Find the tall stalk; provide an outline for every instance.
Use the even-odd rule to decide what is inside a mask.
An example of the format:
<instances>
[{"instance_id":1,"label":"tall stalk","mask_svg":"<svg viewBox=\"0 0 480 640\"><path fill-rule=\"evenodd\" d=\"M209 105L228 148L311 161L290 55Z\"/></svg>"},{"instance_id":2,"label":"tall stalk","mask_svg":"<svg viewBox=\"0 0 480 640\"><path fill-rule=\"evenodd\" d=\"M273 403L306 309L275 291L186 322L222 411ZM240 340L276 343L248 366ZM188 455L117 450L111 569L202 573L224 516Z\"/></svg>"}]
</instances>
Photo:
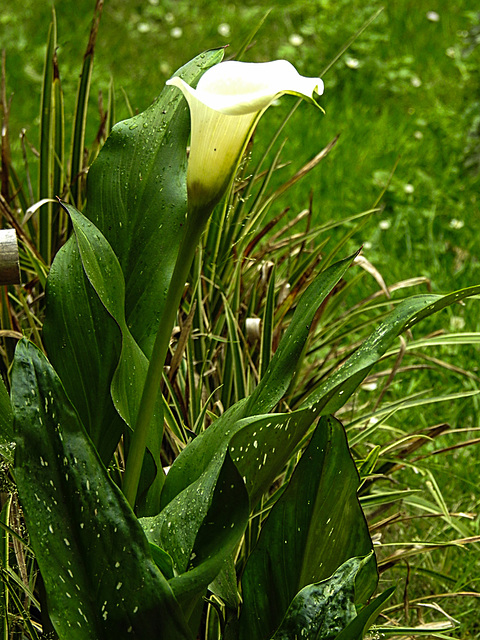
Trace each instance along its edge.
<instances>
[{"instance_id":1,"label":"tall stalk","mask_svg":"<svg viewBox=\"0 0 480 640\"><path fill-rule=\"evenodd\" d=\"M203 210L194 210L187 215L185 230L168 290L146 377L141 400L126 464L123 485L123 492L133 509L135 504L149 429L153 418L161 385L163 370L173 327L175 322L183 291L195 254L196 249L210 213ZM159 477L163 485L164 479L163 471L159 470ZM160 419L163 426L163 404Z\"/></svg>"}]
</instances>

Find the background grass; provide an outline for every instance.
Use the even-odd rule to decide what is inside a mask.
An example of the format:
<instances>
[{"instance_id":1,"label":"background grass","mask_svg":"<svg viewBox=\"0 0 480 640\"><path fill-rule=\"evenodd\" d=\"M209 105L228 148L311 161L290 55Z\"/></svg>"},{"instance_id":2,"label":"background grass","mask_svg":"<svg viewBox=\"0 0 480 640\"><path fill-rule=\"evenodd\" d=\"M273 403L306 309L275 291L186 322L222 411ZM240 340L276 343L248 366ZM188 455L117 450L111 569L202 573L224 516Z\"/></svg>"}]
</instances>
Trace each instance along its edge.
<instances>
[{"instance_id":1,"label":"background grass","mask_svg":"<svg viewBox=\"0 0 480 640\"><path fill-rule=\"evenodd\" d=\"M351 240L350 250L363 243L365 256L378 268L388 285L413 276L426 276L435 292L443 292L480 282L478 257L480 253L480 202L478 192L480 165L480 45L480 18L475 0L439 1L391 1L344 55L325 74L324 117L306 107L298 111L285 128L286 143L281 156L292 164L279 171L278 180L285 180L340 132L339 143L307 180L288 192L271 215L288 205L292 218L313 199L313 221L317 223L343 218L371 207L386 186L380 210ZM206 1L106 0L100 28L90 109L96 113L98 91L106 94L111 77L115 80L118 120L129 116L130 109L142 111L162 89L164 82L175 69L202 50L231 43L226 55L234 54L254 25L262 19L272 3L261 0L219 4ZM291 60L304 75L320 75L350 38L381 6L375 2L321 0L296 2L277 1L245 59L259 61L281 57ZM51 17L49 3L36 0L14 0L2 7L0 18L0 44L6 51L7 95L13 94L10 121L13 153L20 154L15 138L24 127L32 146L38 145L38 109L47 32ZM425 479L431 472L450 510L474 515L457 520L447 517L410 521L385 532L385 541L454 539L460 537L458 521L470 535L480 534L478 477L480 465L477 447L457 450L424 461L397 476L400 488L425 487ZM82 54L86 45L94 2L90 0L58 0L56 4L59 39L58 57L66 104L68 136ZM463 431L464 440L478 436L478 400L469 398L453 403L441 403L392 415L378 433L387 443L393 432L400 433L443 422ZM457 591L479 589L480 551L471 545L470 551L455 549L435 551L425 557L424 570L441 572L444 586ZM478 388L478 379L438 367L420 374L400 373L386 395L390 401L421 391L434 395ZM427 329L480 331L478 301L469 301L430 321ZM478 374L478 351L470 347L440 347L430 353L474 374ZM256 135L255 155L260 152L293 103L293 99L267 111ZM480 637L474 605L444 604L462 620L462 637ZM409 596L424 595L430 589L426 572L410 575ZM456 444L458 434L447 434L422 452ZM356 295L365 295L377 288L372 279L364 278ZM92 115L86 141L94 139L97 125ZM331 244L343 237L346 226L332 233ZM403 562L396 571L406 577L409 565ZM440 499L433 488L428 499Z\"/></svg>"},{"instance_id":2,"label":"background grass","mask_svg":"<svg viewBox=\"0 0 480 640\"><path fill-rule=\"evenodd\" d=\"M416 274L431 277L434 288L444 290L470 283L478 272L478 235L470 232L479 216L478 188L479 148L479 47L475 47L479 20L474 0L462 0L454 5L444 0L436 3L437 21L428 20L429 2L388 2L383 11L340 60L325 74L324 117L319 119L317 112L301 110L288 125L284 157L299 166L338 133L342 134L337 148L316 172L313 183L292 191L284 202L295 211L307 204L309 187L313 188L315 220L343 217L371 206L398 161L398 166L384 201L385 210L356 242L368 242L366 252L383 273L388 283ZM267 1L232 2L221 6L210 2L106 0L100 29L93 88L105 94L112 76L117 89L117 119L129 116L123 97L125 91L133 110L143 110L162 89L164 82L175 69L201 50L231 43L226 55L236 52L244 38L271 6ZM375 2L296 1L276 3L245 59L258 61L282 57L289 59L306 75L320 75L343 45L380 6ZM14 0L2 9L0 41L7 54L7 94L14 93L10 126L13 135L25 126L32 145L37 143L38 106L46 35L51 17L48 3ZM68 113L72 110L81 57L86 43L93 5L92 0L60 1L56 3L59 35L59 60ZM257 135L261 139L282 119L290 105L285 103L268 113ZM97 93L92 93L91 108L96 109ZM95 135L91 118L90 138Z\"/></svg>"}]
</instances>

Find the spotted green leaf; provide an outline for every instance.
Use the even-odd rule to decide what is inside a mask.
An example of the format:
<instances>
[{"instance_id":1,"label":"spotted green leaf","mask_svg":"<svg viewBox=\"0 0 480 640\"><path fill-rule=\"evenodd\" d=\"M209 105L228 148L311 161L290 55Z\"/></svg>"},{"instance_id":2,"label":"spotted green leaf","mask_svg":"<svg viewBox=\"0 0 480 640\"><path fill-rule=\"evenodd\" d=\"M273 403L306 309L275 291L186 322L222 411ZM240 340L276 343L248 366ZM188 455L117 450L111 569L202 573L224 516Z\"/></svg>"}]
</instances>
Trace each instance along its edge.
<instances>
[{"instance_id":1,"label":"spotted green leaf","mask_svg":"<svg viewBox=\"0 0 480 640\"><path fill-rule=\"evenodd\" d=\"M137 520L119 489L110 479L63 388L57 375L41 352L25 339L17 346L12 376L12 400L16 443L15 476L30 538L46 589L50 617L61 640L110 640L115 637L157 640L158 636L176 640L191 640L191 636L167 581L152 560L148 543Z\"/></svg>"},{"instance_id":2,"label":"spotted green leaf","mask_svg":"<svg viewBox=\"0 0 480 640\"><path fill-rule=\"evenodd\" d=\"M268 488L290 457L292 453L312 424L316 417L315 409L300 410L289 414L276 414L246 417L242 416L244 405L241 401L189 444L177 458L168 473L162 493L162 506L166 506L177 495L194 483L208 469L212 459L223 459L227 448L245 481L253 506L258 497Z\"/></svg>"},{"instance_id":3,"label":"spotted green leaf","mask_svg":"<svg viewBox=\"0 0 480 640\"><path fill-rule=\"evenodd\" d=\"M355 557L344 562L331 577L321 582L304 587L294 598L279 628L273 636L271 640L299 640L303 638L307 640L335 640L341 633L356 617L355 598L355 587L358 576L362 571L368 559ZM262 636L253 636L260 640ZM271 636L264 636L266 640Z\"/></svg>"},{"instance_id":4,"label":"spotted green leaf","mask_svg":"<svg viewBox=\"0 0 480 640\"><path fill-rule=\"evenodd\" d=\"M247 562L242 581L243 607L240 621L241 639L252 637L267 640L279 625L296 594L307 586L330 577L342 563L355 556L371 554L372 545L364 515L357 498L359 478L355 464L351 457L343 427L333 418L322 417L285 490L273 507L262 527L258 542ZM377 575L375 564L372 557L364 566L361 581L357 581L357 599L365 601L376 587Z\"/></svg>"},{"instance_id":5,"label":"spotted green leaf","mask_svg":"<svg viewBox=\"0 0 480 640\"><path fill-rule=\"evenodd\" d=\"M188 487L172 501L166 507L158 516L140 519L149 541L166 550L173 559L176 576L168 581L177 599L186 611L190 611L205 592L208 585L214 581L224 567L226 560L234 551L244 532L249 517L249 506L248 495L243 481L228 452L224 450L224 454L215 456L208 468L197 481Z\"/></svg>"},{"instance_id":6,"label":"spotted green leaf","mask_svg":"<svg viewBox=\"0 0 480 640\"><path fill-rule=\"evenodd\" d=\"M229 428L220 438L213 425L203 434L187 445L197 454L196 461L205 468L199 476L171 499L165 489L176 464L169 471L162 496L166 503L159 515L141 520L150 541L162 547L173 558L178 577L171 581L176 597L189 607L206 586L218 576L229 553L231 553L243 532L249 511L248 495L257 497L267 490L276 474L280 472L291 455L291 451L300 441L315 418L315 410L306 410L289 414L275 414L236 420L234 414ZM196 442L205 437L203 445L197 449ZM178 465L175 472L181 474L182 466Z\"/></svg>"}]
</instances>

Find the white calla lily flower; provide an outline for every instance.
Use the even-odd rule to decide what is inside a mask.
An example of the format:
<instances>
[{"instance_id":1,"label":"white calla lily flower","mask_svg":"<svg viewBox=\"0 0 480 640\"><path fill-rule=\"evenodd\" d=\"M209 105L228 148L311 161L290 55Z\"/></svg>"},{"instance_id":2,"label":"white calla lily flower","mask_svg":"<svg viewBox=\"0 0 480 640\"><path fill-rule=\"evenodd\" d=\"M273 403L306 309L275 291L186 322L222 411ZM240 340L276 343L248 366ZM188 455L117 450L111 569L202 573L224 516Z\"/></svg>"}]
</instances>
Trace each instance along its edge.
<instances>
[{"instance_id":1,"label":"white calla lily flower","mask_svg":"<svg viewBox=\"0 0 480 640\"><path fill-rule=\"evenodd\" d=\"M166 82L181 89L189 105L191 116L191 132L190 153L187 172L187 184L190 209L211 210L224 194L231 181L254 127L265 110L282 94L294 94L315 103L314 94L320 95L324 92L322 79L301 76L291 64L283 59L265 63L247 63L235 61L222 62L207 70L199 81L196 89L192 88L179 77L174 77Z\"/></svg>"}]
</instances>

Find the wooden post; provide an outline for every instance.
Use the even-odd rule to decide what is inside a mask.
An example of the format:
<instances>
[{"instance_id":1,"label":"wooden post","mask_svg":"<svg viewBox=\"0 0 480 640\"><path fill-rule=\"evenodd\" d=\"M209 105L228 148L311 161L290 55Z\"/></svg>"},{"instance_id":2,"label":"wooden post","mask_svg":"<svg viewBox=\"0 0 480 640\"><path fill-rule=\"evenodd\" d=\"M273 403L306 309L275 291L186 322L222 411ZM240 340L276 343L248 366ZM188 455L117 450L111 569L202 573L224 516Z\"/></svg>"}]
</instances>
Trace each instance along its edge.
<instances>
[{"instance_id":1,"label":"wooden post","mask_svg":"<svg viewBox=\"0 0 480 640\"><path fill-rule=\"evenodd\" d=\"M20 280L19 258L16 231L13 229L2 229L0 232L0 285L19 284Z\"/></svg>"}]
</instances>

